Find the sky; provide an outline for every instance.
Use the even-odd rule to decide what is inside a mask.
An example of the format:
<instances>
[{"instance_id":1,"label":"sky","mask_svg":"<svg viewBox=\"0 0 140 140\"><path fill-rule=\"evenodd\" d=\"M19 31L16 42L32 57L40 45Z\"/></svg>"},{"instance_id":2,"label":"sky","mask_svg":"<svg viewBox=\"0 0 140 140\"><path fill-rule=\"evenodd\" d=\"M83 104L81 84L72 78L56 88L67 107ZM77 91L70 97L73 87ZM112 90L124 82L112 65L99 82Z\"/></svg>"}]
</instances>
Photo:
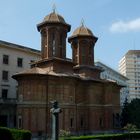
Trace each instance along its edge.
<instances>
[{"instance_id":1,"label":"sky","mask_svg":"<svg viewBox=\"0 0 140 140\"><path fill-rule=\"evenodd\" d=\"M119 60L123 57L128 50L136 50L140 49L140 0L0 0L0 40L2 40L13 43L21 45L40 50L41 44L40 34L37 30L36 25L42 22L44 17L52 12L53 6L55 3L56 11L57 13L64 17L66 22L71 25L71 30L68 34L68 37L71 36L74 30L81 25L82 18L84 21L84 25L91 30L96 37L98 37L98 40L95 46L95 60L102 62L113 69L118 70L118 64ZM67 57L71 58L71 47L69 43L67 43Z\"/></svg>"}]
</instances>

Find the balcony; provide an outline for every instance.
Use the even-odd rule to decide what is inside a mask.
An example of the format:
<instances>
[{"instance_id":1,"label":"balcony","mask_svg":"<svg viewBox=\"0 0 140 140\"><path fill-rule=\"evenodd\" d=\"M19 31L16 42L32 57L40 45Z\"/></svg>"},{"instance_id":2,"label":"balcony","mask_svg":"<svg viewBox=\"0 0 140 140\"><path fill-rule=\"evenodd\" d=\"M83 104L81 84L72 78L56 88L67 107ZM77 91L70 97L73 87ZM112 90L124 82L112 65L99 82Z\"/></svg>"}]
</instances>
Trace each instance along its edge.
<instances>
[{"instance_id":1,"label":"balcony","mask_svg":"<svg viewBox=\"0 0 140 140\"><path fill-rule=\"evenodd\" d=\"M15 98L0 98L0 104L7 105L16 105L17 103L17 99Z\"/></svg>"}]
</instances>

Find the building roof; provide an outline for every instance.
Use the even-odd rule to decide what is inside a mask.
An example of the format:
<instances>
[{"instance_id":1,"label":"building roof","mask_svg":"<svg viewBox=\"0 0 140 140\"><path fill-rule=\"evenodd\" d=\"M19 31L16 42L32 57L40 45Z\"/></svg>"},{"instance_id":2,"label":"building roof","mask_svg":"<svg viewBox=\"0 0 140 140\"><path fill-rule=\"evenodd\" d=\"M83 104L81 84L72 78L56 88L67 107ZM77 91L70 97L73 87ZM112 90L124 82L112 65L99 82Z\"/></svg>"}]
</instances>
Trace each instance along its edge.
<instances>
[{"instance_id":1,"label":"building roof","mask_svg":"<svg viewBox=\"0 0 140 140\"><path fill-rule=\"evenodd\" d=\"M57 14L55 11L46 16L45 17L43 21L46 22L55 22L66 23L64 19L61 15Z\"/></svg>"},{"instance_id":2,"label":"building roof","mask_svg":"<svg viewBox=\"0 0 140 140\"><path fill-rule=\"evenodd\" d=\"M36 75L51 76L64 77L75 78L85 81L90 81L104 83L108 83L117 84L119 86L123 86L121 85L120 85L114 81L107 80L103 79L99 79L88 77L83 77L78 74L74 73L64 72L66 73L59 73L52 71L42 70L44 69L37 67L33 67L35 68L28 69L18 73L12 76L14 79L17 79L17 77L28 75Z\"/></svg>"},{"instance_id":3,"label":"building roof","mask_svg":"<svg viewBox=\"0 0 140 140\"><path fill-rule=\"evenodd\" d=\"M58 14L54 11L48 15L44 17L43 22L39 23L37 26L38 31L40 31L40 28L47 24L49 25L52 24L57 24L62 25L68 28L68 31L70 31L71 26L65 22L64 18L60 15Z\"/></svg>"},{"instance_id":4,"label":"building roof","mask_svg":"<svg viewBox=\"0 0 140 140\"><path fill-rule=\"evenodd\" d=\"M93 36L93 34L91 30L86 27L82 25L83 26L78 27L73 33L72 36L81 35L83 35L86 36L84 35L89 36Z\"/></svg>"},{"instance_id":5,"label":"building roof","mask_svg":"<svg viewBox=\"0 0 140 140\"><path fill-rule=\"evenodd\" d=\"M140 50L130 50L125 54L128 55L135 54L139 54L140 56Z\"/></svg>"},{"instance_id":6,"label":"building roof","mask_svg":"<svg viewBox=\"0 0 140 140\"><path fill-rule=\"evenodd\" d=\"M24 70L24 71L17 73L20 74L22 75L23 74L46 74L46 71L41 68L37 67L35 67L33 68Z\"/></svg>"},{"instance_id":7,"label":"building roof","mask_svg":"<svg viewBox=\"0 0 140 140\"><path fill-rule=\"evenodd\" d=\"M38 50L27 47L20 45L8 42L0 40L0 45L3 46L10 47L10 48L22 50L31 52L32 53L36 53L40 55L40 50Z\"/></svg>"},{"instance_id":8,"label":"building roof","mask_svg":"<svg viewBox=\"0 0 140 140\"><path fill-rule=\"evenodd\" d=\"M90 29L86 27L82 24L81 26L75 29L72 35L72 37L71 35L68 39L69 42L72 38L79 37L90 37L95 39L95 43L96 42L98 38L95 36L94 35Z\"/></svg>"},{"instance_id":9,"label":"building roof","mask_svg":"<svg viewBox=\"0 0 140 140\"><path fill-rule=\"evenodd\" d=\"M99 61L95 62L96 67L97 66L100 66L104 68L106 68L110 70L114 73L118 75L126 80L130 80L129 79L120 73L108 66Z\"/></svg>"},{"instance_id":10,"label":"building roof","mask_svg":"<svg viewBox=\"0 0 140 140\"><path fill-rule=\"evenodd\" d=\"M79 78L79 75L77 74L75 74L67 72L61 73L55 72L51 70L45 70L42 68L37 67L33 67L33 68L25 70L16 74L12 76L15 80L16 78L17 77L27 75L47 75L58 76L71 77L75 77Z\"/></svg>"}]
</instances>

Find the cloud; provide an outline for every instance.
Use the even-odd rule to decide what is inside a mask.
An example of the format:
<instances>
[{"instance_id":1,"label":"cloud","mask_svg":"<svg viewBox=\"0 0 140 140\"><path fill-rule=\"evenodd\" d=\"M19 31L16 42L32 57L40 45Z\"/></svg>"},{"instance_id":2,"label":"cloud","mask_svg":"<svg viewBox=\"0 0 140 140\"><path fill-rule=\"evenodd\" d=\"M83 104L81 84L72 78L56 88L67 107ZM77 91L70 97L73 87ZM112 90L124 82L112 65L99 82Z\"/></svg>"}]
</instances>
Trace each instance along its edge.
<instances>
[{"instance_id":1,"label":"cloud","mask_svg":"<svg viewBox=\"0 0 140 140\"><path fill-rule=\"evenodd\" d=\"M121 33L133 31L140 31L140 18L139 18L129 21L126 22L121 20L113 23L110 27L109 30L113 33L117 33L117 32Z\"/></svg>"}]
</instances>

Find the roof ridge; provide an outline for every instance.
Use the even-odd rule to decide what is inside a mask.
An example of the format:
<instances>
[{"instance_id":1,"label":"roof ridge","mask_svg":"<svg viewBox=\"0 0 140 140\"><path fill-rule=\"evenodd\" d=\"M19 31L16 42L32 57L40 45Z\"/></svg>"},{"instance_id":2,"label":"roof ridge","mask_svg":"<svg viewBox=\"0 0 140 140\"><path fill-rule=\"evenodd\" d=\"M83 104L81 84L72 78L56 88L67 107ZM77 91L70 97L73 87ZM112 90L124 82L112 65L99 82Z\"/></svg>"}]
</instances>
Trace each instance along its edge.
<instances>
[{"instance_id":1,"label":"roof ridge","mask_svg":"<svg viewBox=\"0 0 140 140\"><path fill-rule=\"evenodd\" d=\"M80 26L78 33L79 35L80 33L82 29L81 30L82 26Z\"/></svg>"},{"instance_id":2,"label":"roof ridge","mask_svg":"<svg viewBox=\"0 0 140 140\"><path fill-rule=\"evenodd\" d=\"M59 17L57 13L56 13L54 13L58 20L59 22L60 20L59 18L60 14Z\"/></svg>"},{"instance_id":3,"label":"roof ridge","mask_svg":"<svg viewBox=\"0 0 140 140\"><path fill-rule=\"evenodd\" d=\"M40 50L39 50L29 47L18 44L13 43L1 40L0 39L0 44L2 44L8 47L14 47L15 49L15 47L20 49L33 51L34 52L40 53Z\"/></svg>"}]
</instances>

